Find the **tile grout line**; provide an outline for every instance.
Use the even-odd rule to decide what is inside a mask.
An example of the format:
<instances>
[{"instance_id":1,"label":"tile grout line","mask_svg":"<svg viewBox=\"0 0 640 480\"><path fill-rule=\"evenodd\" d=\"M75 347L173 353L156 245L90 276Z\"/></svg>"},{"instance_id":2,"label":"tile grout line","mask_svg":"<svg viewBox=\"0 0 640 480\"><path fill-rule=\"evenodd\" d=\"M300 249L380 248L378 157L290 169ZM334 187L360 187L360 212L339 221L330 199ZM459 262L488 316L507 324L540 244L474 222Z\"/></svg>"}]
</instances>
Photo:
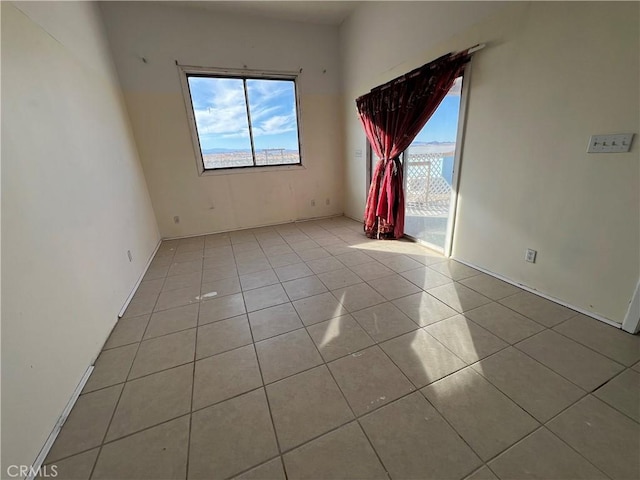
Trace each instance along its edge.
<instances>
[{"instance_id":1,"label":"tile grout line","mask_svg":"<svg viewBox=\"0 0 640 480\"><path fill-rule=\"evenodd\" d=\"M280 457L282 452L273 417L273 415L265 383L264 376L258 354L253 329L251 324L244 294L242 294L244 309L246 313L247 321L249 327L249 331L251 336L253 349L261 380L262 385L259 388L263 391L267 406L271 423L272 432L276 442L276 448ZM264 252L261 245L260 250ZM286 470L285 475L286 477Z\"/></svg>"},{"instance_id":2,"label":"tile grout line","mask_svg":"<svg viewBox=\"0 0 640 480\"><path fill-rule=\"evenodd\" d=\"M298 445L296 445L287 451L282 453L283 463L284 465L284 454L291 452L297 449L339 429L350 423L355 422L364 434L367 441L375 454L388 477L390 478L390 474L388 472L377 451L373 446L369 438L364 431L358 420L358 417L346 397L329 366L327 361L319 350L308 330L307 325L302 322L303 327L315 348L322 362L322 364L314 366L301 372L296 373L278 380L272 383L279 382L286 379L322 366L324 366L325 370L328 372L341 395L345 404L349 409L352 415L352 418L345 422L337 426ZM285 464L285 474L288 476Z\"/></svg>"},{"instance_id":3,"label":"tile grout line","mask_svg":"<svg viewBox=\"0 0 640 480\"><path fill-rule=\"evenodd\" d=\"M599 468L583 455L572 446L557 435L544 424L540 424L537 428L527 434L513 443L503 450L486 461L486 466L492 470L488 464L492 462L537 432L541 430L545 430L547 431L556 438L562 443L575 452L575 453L607 478L612 478L606 474Z\"/></svg>"},{"instance_id":4,"label":"tile grout line","mask_svg":"<svg viewBox=\"0 0 640 480\"><path fill-rule=\"evenodd\" d=\"M606 474L597 466L589 459L575 448L568 442L563 439L552 430L548 426L548 424L557 418L568 410L573 407L578 403L582 401L592 395L590 392L586 394L574 402L563 409L551 418L542 424L542 428L544 428L566 445L583 459L597 470L603 473L606 477L611 478Z\"/></svg>"},{"instance_id":5,"label":"tile grout line","mask_svg":"<svg viewBox=\"0 0 640 480\"><path fill-rule=\"evenodd\" d=\"M198 345L198 329L202 299L202 282L204 275L204 252L206 244L206 236L204 240L203 251L202 266L200 278L199 295L199 299L197 311L195 332L194 345L191 390L190 398L189 419L186 452L185 479L189 477L191 439L193 418L193 404L196 376L197 347Z\"/></svg>"},{"instance_id":6,"label":"tile grout line","mask_svg":"<svg viewBox=\"0 0 640 480\"><path fill-rule=\"evenodd\" d=\"M545 426L554 419L585 398L593 393L588 391L564 377L554 370L527 354L527 353L516 348L515 344L509 346L517 349L521 353L544 368L557 375L561 378L577 388L582 392L581 396L567 405L547 420L543 421L539 420L512 398L497 385L494 384L490 379L486 377L480 372L474 369L473 370L480 375L489 383L512 402L531 417L542 426ZM492 357L506 350L506 347L467 366L473 369L473 366L488 358Z\"/></svg>"},{"instance_id":7,"label":"tile grout line","mask_svg":"<svg viewBox=\"0 0 640 480\"><path fill-rule=\"evenodd\" d=\"M493 384L490 379L486 378L483 374L474 369L478 373L495 388L504 395L512 402L535 420L540 425L534 431L530 432L523 437L517 440L508 447L486 461L487 467L489 467L488 463L494 460L523 440L537 431L544 428L577 453L590 464L600 471L592 462L566 442L559 437L551 430L546 426L552 421L584 399L593 394L580 387L553 370L532 357L526 354L526 352L521 352L535 362L564 379L581 390L583 394L563 408L547 420L543 422L539 420L521 406L505 392L501 390L499 386ZM497 355L505 349L503 349L485 358ZM482 359L467 367L471 367L485 359Z\"/></svg>"},{"instance_id":8,"label":"tile grout line","mask_svg":"<svg viewBox=\"0 0 640 480\"><path fill-rule=\"evenodd\" d=\"M407 397L413 393L417 393L431 406L458 437L482 463L484 461L480 456L465 439L438 408L429 401L421 390L432 384L440 381L461 371L470 366L467 362L461 359L465 366L453 372L451 372L443 377L422 387L418 387L408 378L404 372L387 353L384 349L380 348L387 357L405 377L409 382L409 383L415 387L414 391L404 395L384 405L383 405L369 413L373 413L373 412L390 405L396 402L402 398ZM451 352L456 358L460 358L452 352ZM437 342L438 338L433 337ZM443 345L447 351L447 347ZM471 473L470 471L467 475Z\"/></svg>"},{"instance_id":9,"label":"tile grout line","mask_svg":"<svg viewBox=\"0 0 640 480\"><path fill-rule=\"evenodd\" d=\"M591 393L560 374L548 366L516 347L516 343L510 344L508 346L490 354L468 365L470 367L478 364L485 360L498 355L508 348L513 348L527 357L546 370L547 370L558 376L586 394ZM517 343L528 339L544 331L543 330L528 337L524 338ZM490 379L484 376L482 372L478 372L488 381L493 384ZM497 385L493 385L497 388L502 392L502 390ZM508 396L504 391L503 393Z\"/></svg>"},{"instance_id":10,"label":"tile grout line","mask_svg":"<svg viewBox=\"0 0 640 480\"><path fill-rule=\"evenodd\" d=\"M533 318L521 312L510 306L503 303L502 302L507 299L523 293L532 293L525 290L521 289L523 291L507 296L495 301L497 303L502 306L519 315L523 316L528 319L548 329L552 329L556 326L574 317L580 313L573 310L571 310L577 314L563 320L552 326L548 326ZM541 297L535 296L538 298L543 299L555 304L556 305L560 305L555 303ZM495 276L491 278L496 278ZM563 307L568 308L569 307Z\"/></svg>"},{"instance_id":11,"label":"tile grout line","mask_svg":"<svg viewBox=\"0 0 640 480\"><path fill-rule=\"evenodd\" d=\"M160 422L123 435L112 440L105 441L105 442L98 446L94 446L57 459L54 463L69 459L70 458L75 457L88 452L92 450L113 444L125 439L132 437L136 435L150 430L160 426L165 425L181 418L185 417L190 416L191 412L187 412L167 419Z\"/></svg>"},{"instance_id":12,"label":"tile grout line","mask_svg":"<svg viewBox=\"0 0 640 480\"><path fill-rule=\"evenodd\" d=\"M339 429L353 421L357 424L359 429L364 435L368 443L386 474L388 478L392 478L386 466L382 460L379 453L375 448L371 440L359 421L359 417L355 412L352 406L347 399L345 394L338 381L337 381L333 372L320 352L319 352L324 364L325 369L328 371L334 383L340 392L345 403L353 416L351 420L335 428L335 430ZM307 329L307 334L312 338L309 333ZM308 441L310 442L316 440L313 439ZM322 435L324 435L331 432L327 432ZM298 446L294 448L300 448Z\"/></svg>"},{"instance_id":13,"label":"tile grout line","mask_svg":"<svg viewBox=\"0 0 640 480\"><path fill-rule=\"evenodd\" d=\"M578 316L583 314L578 313L578 314L557 324L552 327L548 327L548 329L556 333L597 354L605 358L625 367L625 369L630 368L637 363L637 360L632 363L631 365L627 365L619 360L613 358L603 353L596 350L590 346L583 343L579 341L556 329L559 326ZM599 321L595 319L591 320ZM605 324L603 322L598 322ZM637 359L640 360L640 357Z\"/></svg>"},{"instance_id":14,"label":"tile grout line","mask_svg":"<svg viewBox=\"0 0 640 480\"><path fill-rule=\"evenodd\" d=\"M622 414L636 423L640 424L640 420L635 420L637 419L631 417L626 413L622 411L617 407L611 404L605 400L595 395L596 392L605 386L618 377L624 374L628 371L630 371L634 373L638 373L630 367L626 367L625 369L619 372L612 377L601 385L589 393L600 401L604 403L618 412Z\"/></svg>"},{"instance_id":15,"label":"tile grout line","mask_svg":"<svg viewBox=\"0 0 640 480\"><path fill-rule=\"evenodd\" d=\"M243 470L228 477L224 477L224 480L231 480L241 476L253 470L261 467L272 461L277 460L275 459L280 459L282 464L281 456L278 452L278 454L265 460L260 463ZM285 470L283 465L283 472L285 472L285 479L287 478Z\"/></svg>"},{"instance_id":16,"label":"tile grout line","mask_svg":"<svg viewBox=\"0 0 640 480\"><path fill-rule=\"evenodd\" d=\"M576 383L571 379L547 365L542 362L531 355L520 347L518 347L519 341L518 343L511 345L523 354L540 364L552 371L564 379L588 394L595 392L600 387L608 382L608 380L591 390L589 390L582 386ZM532 336L522 340L523 341L530 339L544 332L545 330L541 331ZM626 369L623 368L618 374L614 375L614 377ZM547 328L546 330L552 330Z\"/></svg>"},{"instance_id":17,"label":"tile grout line","mask_svg":"<svg viewBox=\"0 0 640 480\"><path fill-rule=\"evenodd\" d=\"M329 366L329 364L319 350L308 330L307 325L302 322L307 334L311 340L322 360L325 368L329 373L334 383L340 392L345 403L353 415L353 419L351 420L356 422L360 430L364 435L368 443L389 479L391 476L386 465L382 460L379 453L375 448L371 440L362 426L357 415L352 407L339 383L336 379L333 372ZM367 349L376 346L386 355L386 354L373 338L363 329L364 332L367 337L374 342L374 344L364 348ZM341 428L351 422L347 422L335 428L335 430ZM291 449L292 451L295 449L300 448L301 444ZM302 445L309 443L316 439L312 439ZM352 353L338 358L343 358L349 355L354 354ZM336 297L337 302L342 305L340 301ZM323 435L330 433L331 432L325 432ZM354 318L354 320L359 326L358 322ZM378 406L381 408L386 404ZM339 359L335 359L331 362L338 360ZM320 438L321 435L315 438ZM374 411L378 409L375 407ZM410 385L412 383L409 381ZM405 374L401 372L403 375Z\"/></svg>"},{"instance_id":18,"label":"tile grout line","mask_svg":"<svg viewBox=\"0 0 640 480\"><path fill-rule=\"evenodd\" d=\"M561 437L548 427L549 423L557 418L568 410L573 407L578 403L582 401L592 395L591 393L587 393L575 402L568 406L556 415L543 424L543 428L544 428L566 445L583 459L597 470L603 473L606 477L610 478L611 477L604 472L588 458L583 454L575 448L568 442L561 438Z\"/></svg>"}]
</instances>

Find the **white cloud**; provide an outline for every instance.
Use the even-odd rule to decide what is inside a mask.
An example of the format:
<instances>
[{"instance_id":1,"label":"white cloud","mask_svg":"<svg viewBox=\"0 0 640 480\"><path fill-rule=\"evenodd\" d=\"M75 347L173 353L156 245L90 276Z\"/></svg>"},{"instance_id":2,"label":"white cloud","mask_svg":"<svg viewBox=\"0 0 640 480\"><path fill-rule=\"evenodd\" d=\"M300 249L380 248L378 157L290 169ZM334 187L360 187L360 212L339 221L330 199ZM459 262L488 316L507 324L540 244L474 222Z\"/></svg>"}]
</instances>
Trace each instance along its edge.
<instances>
[{"instance_id":1,"label":"white cloud","mask_svg":"<svg viewBox=\"0 0 640 480\"><path fill-rule=\"evenodd\" d=\"M233 107L228 107L221 109L195 110L197 128L200 134L221 134L219 135L239 134L246 135L248 130L246 111L243 106L237 106Z\"/></svg>"},{"instance_id":2,"label":"white cloud","mask_svg":"<svg viewBox=\"0 0 640 480\"><path fill-rule=\"evenodd\" d=\"M462 77L458 77L454 82L453 86L451 88L448 93L448 95L454 96L460 96L461 94L462 81Z\"/></svg>"},{"instance_id":3,"label":"white cloud","mask_svg":"<svg viewBox=\"0 0 640 480\"><path fill-rule=\"evenodd\" d=\"M250 103L251 107L250 112L252 121L254 124L260 121L266 117L269 118L281 108L278 106L266 106L268 105L258 103L257 105L254 103Z\"/></svg>"},{"instance_id":4,"label":"white cloud","mask_svg":"<svg viewBox=\"0 0 640 480\"><path fill-rule=\"evenodd\" d=\"M262 135L272 135L290 132L296 130L296 120L295 115L292 114L288 115L283 115L273 116L256 126L254 126L254 133Z\"/></svg>"},{"instance_id":5,"label":"white cloud","mask_svg":"<svg viewBox=\"0 0 640 480\"><path fill-rule=\"evenodd\" d=\"M242 81L235 79L216 79L191 77L190 82L194 107L194 111L199 134L204 135L211 134L224 138L248 137L248 124L244 93ZM297 127L296 123L295 106L290 114L285 111L291 109L291 101L282 97L291 96L291 85L287 82L256 80L248 80L248 84L250 104L250 110L254 135L272 135L295 131Z\"/></svg>"},{"instance_id":6,"label":"white cloud","mask_svg":"<svg viewBox=\"0 0 640 480\"><path fill-rule=\"evenodd\" d=\"M287 93L291 91L292 83L288 81L266 80L252 80L248 80L247 82L248 92L252 102L254 99L267 98L273 99L274 98Z\"/></svg>"}]
</instances>

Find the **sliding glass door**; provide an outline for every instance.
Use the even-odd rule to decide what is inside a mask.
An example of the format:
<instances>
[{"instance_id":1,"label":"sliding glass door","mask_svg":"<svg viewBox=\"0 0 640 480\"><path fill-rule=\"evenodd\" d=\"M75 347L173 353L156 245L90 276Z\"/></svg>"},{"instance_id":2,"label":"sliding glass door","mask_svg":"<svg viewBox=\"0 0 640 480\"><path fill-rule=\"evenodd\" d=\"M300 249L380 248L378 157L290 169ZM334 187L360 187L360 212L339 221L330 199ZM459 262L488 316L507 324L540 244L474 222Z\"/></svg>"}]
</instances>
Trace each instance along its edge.
<instances>
[{"instance_id":1,"label":"sliding glass door","mask_svg":"<svg viewBox=\"0 0 640 480\"><path fill-rule=\"evenodd\" d=\"M434 249L444 252L448 249L448 243L451 236L455 198L455 188L454 167L458 137L462 89L462 77L459 77L433 115L404 154L405 210L405 234L415 239L426 243Z\"/></svg>"}]
</instances>

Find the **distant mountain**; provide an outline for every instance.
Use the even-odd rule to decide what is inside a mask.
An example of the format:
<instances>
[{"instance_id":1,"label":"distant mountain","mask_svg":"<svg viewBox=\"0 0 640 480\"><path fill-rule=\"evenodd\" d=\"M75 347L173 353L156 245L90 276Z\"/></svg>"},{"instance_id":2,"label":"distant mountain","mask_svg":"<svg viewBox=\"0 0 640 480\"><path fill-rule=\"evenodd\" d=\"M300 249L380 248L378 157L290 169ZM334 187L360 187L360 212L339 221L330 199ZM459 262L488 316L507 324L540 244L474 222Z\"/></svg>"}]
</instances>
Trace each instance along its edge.
<instances>
[{"instance_id":1,"label":"distant mountain","mask_svg":"<svg viewBox=\"0 0 640 480\"><path fill-rule=\"evenodd\" d=\"M435 141L428 142L418 141L411 144L414 146L422 146L431 145L435 146L444 145L450 145L455 144L455 141L447 141L443 142Z\"/></svg>"},{"instance_id":2,"label":"distant mountain","mask_svg":"<svg viewBox=\"0 0 640 480\"><path fill-rule=\"evenodd\" d=\"M442 154L445 156L451 156L455 151L456 146L455 142L413 142L409 148L410 155L429 154Z\"/></svg>"},{"instance_id":3,"label":"distant mountain","mask_svg":"<svg viewBox=\"0 0 640 480\"><path fill-rule=\"evenodd\" d=\"M246 153L250 153L250 150L246 149L240 149L218 148L210 148L208 149L203 149L202 152L204 155L213 154ZM274 154L281 150L285 153L296 153L299 151L294 150L274 148L272 149L267 149L270 153ZM264 153L264 149L256 149L256 154Z\"/></svg>"},{"instance_id":4,"label":"distant mountain","mask_svg":"<svg viewBox=\"0 0 640 480\"><path fill-rule=\"evenodd\" d=\"M226 153L239 151L235 149L221 148L210 148L208 149L201 150L203 154L207 154Z\"/></svg>"}]
</instances>

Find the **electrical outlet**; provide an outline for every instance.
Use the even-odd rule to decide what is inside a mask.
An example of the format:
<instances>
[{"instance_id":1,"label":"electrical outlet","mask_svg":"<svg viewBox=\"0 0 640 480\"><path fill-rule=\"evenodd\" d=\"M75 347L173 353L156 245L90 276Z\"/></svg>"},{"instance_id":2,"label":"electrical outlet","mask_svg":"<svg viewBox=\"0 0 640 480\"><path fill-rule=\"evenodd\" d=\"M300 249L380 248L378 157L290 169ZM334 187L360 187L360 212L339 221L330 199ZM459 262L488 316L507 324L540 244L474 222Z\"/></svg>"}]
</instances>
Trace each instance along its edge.
<instances>
[{"instance_id":1,"label":"electrical outlet","mask_svg":"<svg viewBox=\"0 0 640 480\"><path fill-rule=\"evenodd\" d=\"M131 263L132 261L132 254L130 250L128 250L127 253L128 258Z\"/></svg>"},{"instance_id":2,"label":"electrical outlet","mask_svg":"<svg viewBox=\"0 0 640 480\"><path fill-rule=\"evenodd\" d=\"M328 197L326 200L326 205L330 205L330 200Z\"/></svg>"},{"instance_id":3,"label":"electrical outlet","mask_svg":"<svg viewBox=\"0 0 640 480\"><path fill-rule=\"evenodd\" d=\"M180 220L179 216L175 216L174 215L173 220L175 224L179 224Z\"/></svg>"},{"instance_id":4,"label":"electrical outlet","mask_svg":"<svg viewBox=\"0 0 640 480\"><path fill-rule=\"evenodd\" d=\"M312 207L313 207L317 204L316 203L314 198L312 201L311 199L311 203L310 201Z\"/></svg>"},{"instance_id":5,"label":"electrical outlet","mask_svg":"<svg viewBox=\"0 0 640 480\"><path fill-rule=\"evenodd\" d=\"M533 263L535 263L537 254L537 251L532 249L527 249L525 253L525 258L526 262Z\"/></svg>"}]
</instances>

